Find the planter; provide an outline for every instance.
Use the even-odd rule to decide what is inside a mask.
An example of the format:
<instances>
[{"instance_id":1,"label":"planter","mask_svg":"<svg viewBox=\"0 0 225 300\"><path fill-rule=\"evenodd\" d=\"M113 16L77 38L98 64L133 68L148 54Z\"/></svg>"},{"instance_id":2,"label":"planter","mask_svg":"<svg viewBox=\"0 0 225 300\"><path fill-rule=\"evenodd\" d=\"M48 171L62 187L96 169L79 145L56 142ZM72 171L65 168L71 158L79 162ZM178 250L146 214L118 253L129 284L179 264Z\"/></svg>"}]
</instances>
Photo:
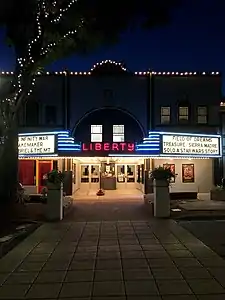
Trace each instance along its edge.
<instances>
[{"instance_id":1,"label":"planter","mask_svg":"<svg viewBox=\"0 0 225 300\"><path fill-rule=\"evenodd\" d=\"M166 180L162 180L156 179L158 180L154 180L154 217L162 218L166 218L170 217L170 201L169 188L168 181Z\"/></svg>"},{"instance_id":2,"label":"planter","mask_svg":"<svg viewBox=\"0 0 225 300\"><path fill-rule=\"evenodd\" d=\"M47 195L46 214L46 219L49 221L59 221L63 219L63 185L57 185L48 182L47 185L48 190Z\"/></svg>"},{"instance_id":3,"label":"planter","mask_svg":"<svg viewBox=\"0 0 225 300\"><path fill-rule=\"evenodd\" d=\"M215 190L211 190L210 193L210 198L211 200L220 201L225 201L225 190L221 189L216 190L215 188Z\"/></svg>"}]
</instances>

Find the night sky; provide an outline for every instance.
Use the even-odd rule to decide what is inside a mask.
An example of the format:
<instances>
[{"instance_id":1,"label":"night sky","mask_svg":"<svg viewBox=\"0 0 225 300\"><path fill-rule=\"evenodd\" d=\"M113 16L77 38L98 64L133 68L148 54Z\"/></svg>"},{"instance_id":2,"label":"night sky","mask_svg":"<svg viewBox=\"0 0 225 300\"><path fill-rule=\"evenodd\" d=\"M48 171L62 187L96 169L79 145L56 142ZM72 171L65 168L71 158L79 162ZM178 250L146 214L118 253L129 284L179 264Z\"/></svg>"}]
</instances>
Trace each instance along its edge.
<instances>
[{"instance_id":1,"label":"night sky","mask_svg":"<svg viewBox=\"0 0 225 300\"><path fill-rule=\"evenodd\" d=\"M72 71L87 71L92 67L94 63L109 59L117 61L125 61L127 68L133 71L142 71L150 69L157 71L222 71L225 75L225 0L184 0L184 5L173 12L173 20L169 25L146 32L140 30L135 32L122 34L121 41L119 44L109 49L100 49L91 55L85 57L81 57L74 55L68 58L58 61L51 66L46 67L49 70L61 70L66 68ZM14 56L12 50L8 48L4 44L4 32L0 30L0 70L5 71L11 71L14 67ZM225 94L225 77L223 90Z\"/></svg>"}]
</instances>

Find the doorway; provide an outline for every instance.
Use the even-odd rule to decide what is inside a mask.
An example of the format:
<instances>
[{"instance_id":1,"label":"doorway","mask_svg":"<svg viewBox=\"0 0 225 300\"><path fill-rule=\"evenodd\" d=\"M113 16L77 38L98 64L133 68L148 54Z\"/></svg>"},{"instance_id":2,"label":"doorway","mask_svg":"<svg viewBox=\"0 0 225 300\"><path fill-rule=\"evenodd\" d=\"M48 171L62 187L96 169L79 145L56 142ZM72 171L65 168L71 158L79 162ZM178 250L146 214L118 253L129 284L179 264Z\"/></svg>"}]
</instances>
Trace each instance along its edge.
<instances>
[{"instance_id":1,"label":"doorway","mask_svg":"<svg viewBox=\"0 0 225 300\"><path fill-rule=\"evenodd\" d=\"M80 175L81 173L80 180L80 189L83 191L87 191L87 192L91 190L95 191L99 189L100 185L100 164L81 164L80 167Z\"/></svg>"},{"instance_id":2,"label":"doorway","mask_svg":"<svg viewBox=\"0 0 225 300\"><path fill-rule=\"evenodd\" d=\"M117 189L136 189L136 164L119 164L117 165L116 166L116 171L117 185Z\"/></svg>"}]
</instances>

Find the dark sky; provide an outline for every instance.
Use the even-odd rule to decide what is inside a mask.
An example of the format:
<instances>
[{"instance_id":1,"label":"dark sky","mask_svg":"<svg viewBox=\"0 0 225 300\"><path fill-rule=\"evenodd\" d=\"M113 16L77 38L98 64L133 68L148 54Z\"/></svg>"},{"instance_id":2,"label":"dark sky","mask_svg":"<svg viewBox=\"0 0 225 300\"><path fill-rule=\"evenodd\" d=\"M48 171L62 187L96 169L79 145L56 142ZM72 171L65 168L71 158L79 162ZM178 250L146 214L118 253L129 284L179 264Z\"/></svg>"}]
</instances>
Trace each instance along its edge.
<instances>
[{"instance_id":1,"label":"dark sky","mask_svg":"<svg viewBox=\"0 0 225 300\"><path fill-rule=\"evenodd\" d=\"M155 29L147 32L139 31L123 34L120 44L109 49L101 49L89 56L85 57L72 56L68 58L61 60L48 67L49 70L60 70L66 68L72 71L87 71L97 62L108 59L119 61L125 61L127 68L133 71L143 71L149 69L156 71L220 71L225 72L225 0L184 0L185 4L173 13L173 19L172 23L164 27ZM4 32L0 30L0 68L2 71L13 70L14 58L12 50L4 46ZM224 92L225 90L225 81L224 83Z\"/></svg>"}]
</instances>

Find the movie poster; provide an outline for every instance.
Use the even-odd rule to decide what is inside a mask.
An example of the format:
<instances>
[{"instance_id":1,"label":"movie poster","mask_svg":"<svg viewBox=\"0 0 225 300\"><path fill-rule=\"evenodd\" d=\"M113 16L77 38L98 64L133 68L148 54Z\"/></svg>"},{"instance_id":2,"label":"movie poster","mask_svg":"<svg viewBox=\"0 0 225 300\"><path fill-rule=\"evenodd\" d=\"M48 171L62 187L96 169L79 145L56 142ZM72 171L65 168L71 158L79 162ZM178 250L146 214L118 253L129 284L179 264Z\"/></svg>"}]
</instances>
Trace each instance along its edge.
<instances>
[{"instance_id":1,"label":"movie poster","mask_svg":"<svg viewBox=\"0 0 225 300\"><path fill-rule=\"evenodd\" d=\"M182 164L182 182L185 183L193 183L195 181L194 174L194 164Z\"/></svg>"},{"instance_id":2,"label":"movie poster","mask_svg":"<svg viewBox=\"0 0 225 300\"><path fill-rule=\"evenodd\" d=\"M174 175L175 175L175 164L163 164L163 167L164 169L169 168ZM172 180L169 182L174 183L175 181L175 177L170 179Z\"/></svg>"}]
</instances>

